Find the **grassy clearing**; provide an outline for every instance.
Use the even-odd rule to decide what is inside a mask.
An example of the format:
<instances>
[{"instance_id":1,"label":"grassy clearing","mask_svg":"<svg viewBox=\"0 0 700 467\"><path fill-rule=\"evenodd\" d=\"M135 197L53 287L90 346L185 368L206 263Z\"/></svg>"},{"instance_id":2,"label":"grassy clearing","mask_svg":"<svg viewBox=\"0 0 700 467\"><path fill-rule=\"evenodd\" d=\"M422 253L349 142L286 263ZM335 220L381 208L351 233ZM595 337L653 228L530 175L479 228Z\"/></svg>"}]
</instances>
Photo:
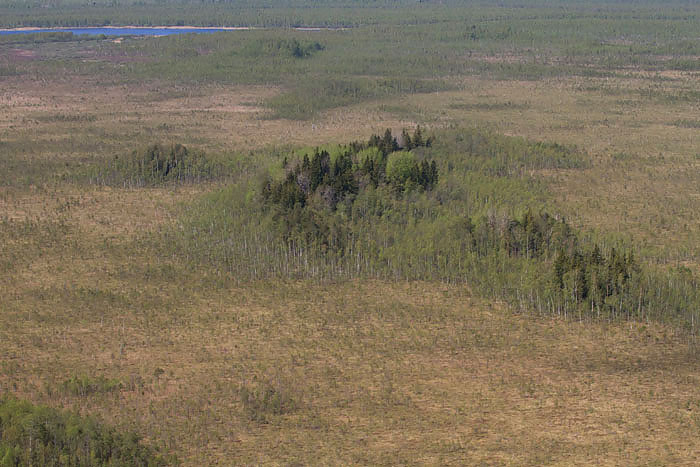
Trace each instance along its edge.
<instances>
[{"instance_id":1,"label":"grassy clearing","mask_svg":"<svg viewBox=\"0 0 700 467\"><path fill-rule=\"evenodd\" d=\"M45 83L11 78L5 81L6 87L0 95L0 106L7 111L0 113L0 150L3 154L0 164L13 176L5 179L3 184L18 187L55 181L86 164L100 163L117 155L125 155L156 142L181 142L190 148L216 155L243 153L269 146L296 145L316 145L320 141L348 141L363 138L370 132L383 127L400 128L411 124L383 112L358 109L326 112L323 117L311 122L265 119L262 101L279 94L279 88L268 86L183 86L164 89L164 84L107 86L92 82L82 77L71 83Z\"/></svg>"}]
</instances>

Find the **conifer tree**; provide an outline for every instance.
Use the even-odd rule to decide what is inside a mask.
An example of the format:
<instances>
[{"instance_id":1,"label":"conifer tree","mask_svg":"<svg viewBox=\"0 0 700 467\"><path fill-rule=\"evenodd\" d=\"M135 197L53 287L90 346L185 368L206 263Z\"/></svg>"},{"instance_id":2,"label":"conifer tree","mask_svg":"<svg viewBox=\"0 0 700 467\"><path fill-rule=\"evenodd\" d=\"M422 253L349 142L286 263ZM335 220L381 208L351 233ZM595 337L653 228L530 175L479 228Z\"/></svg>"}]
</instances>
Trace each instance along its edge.
<instances>
[{"instance_id":1,"label":"conifer tree","mask_svg":"<svg viewBox=\"0 0 700 467\"><path fill-rule=\"evenodd\" d=\"M396 140L392 135L391 129L386 129L381 145L382 145L381 149L384 154L385 155L389 154L398 150L398 144Z\"/></svg>"},{"instance_id":2,"label":"conifer tree","mask_svg":"<svg viewBox=\"0 0 700 467\"><path fill-rule=\"evenodd\" d=\"M413 144L413 147L419 147L424 146L422 132L419 124L414 131L414 135L412 140Z\"/></svg>"},{"instance_id":3,"label":"conifer tree","mask_svg":"<svg viewBox=\"0 0 700 467\"><path fill-rule=\"evenodd\" d=\"M569 262L568 258L566 254L563 250L560 250L555 260L554 266L555 278L555 283L559 289L563 289L564 286L563 279L564 274L567 272L569 266Z\"/></svg>"},{"instance_id":4,"label":"conifer tree","mask_svg":"<svg viewBox=\"0 0 700 467\"><path fill-rule=\"evenodd\" d=\"M413 149L414 146L413 146L411 138L407 130L403 128L402 135L404 149L409 150Z\"/></svg>"},{"instance_id":5,"label":"conifer tree","mask_svg":"<svg viewBox=\"0 0 700 467\"><path fill-rule=\"evenodd\" d=\"M436 186L438 182L438 171L437 166L435 160L431 160L430 171L430 182L431 188Z\"/></svg>"}]
</instances>

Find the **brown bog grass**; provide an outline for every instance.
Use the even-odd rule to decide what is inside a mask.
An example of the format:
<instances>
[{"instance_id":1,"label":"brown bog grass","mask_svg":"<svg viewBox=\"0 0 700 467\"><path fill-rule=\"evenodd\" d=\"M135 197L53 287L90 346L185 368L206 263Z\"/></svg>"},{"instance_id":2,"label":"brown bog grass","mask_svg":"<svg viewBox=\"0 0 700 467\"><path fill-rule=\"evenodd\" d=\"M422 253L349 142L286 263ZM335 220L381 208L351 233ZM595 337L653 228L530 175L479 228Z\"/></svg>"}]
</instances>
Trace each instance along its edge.
<instances>
[{"instance_id":1,"label":"brown bog grass","mask_svg":"<svg viewBox=\"0 0 700 467\"><path fill-rule=\"evenodd\" d=\"M148 234L167 224L177 202L193 195L190 189L100 190L67 191L14 197L12 220L3 223L3 264L0 324L0 389L35 401L94 414L117 426L137 430L151 443L177 454L186 465L237 464L602 464L692 464L699 454L696 440L700 417L697 352L685 338L659 325L566 322L510 312L505 306L476 299L465 287L420 282L390 283L369 280L343 283L261 282L243 285L161 256ZM121 384L119 390L94 390L83 395L68 391L63 383L73 377L117 379Z\"/></svg>"},{"instance_id":2,"label":"brown bog grass","mask_svg":"<svg viewBox=\"0 0 700 467\"><path fill-rule=\"evenodd\" d=\"M267 86L225 86L221 85L177 86L167 83L133 84L103 86L86 77L76 77L72 82L36 81L17 78L5 78L0 93L0 130L4 143L24 156L34 158L101 157L132 150L140 144L148 144L154 141L175 141L213 151L244 151L272 145L313 145L332 141L343 142L366 138L370 133L386 127L397 128L412 125L385 112L360 109L330 111L314 121L269 120L262 101L280 92L279 88Z\"/></svg>"},{"instance_id":3,"label":"brown bog grass","mask_svg":"<svg viewBox=\"0 0 700 467\"><path fill-rule=\"evenodd\" d=\"M468 288L440 284L363 281L334 284L296 282L235 284L235 280L182 265L152 242L177 214L177 206L212 187L198 186L128 190L76 186L59 181L45 184L10 184L0 189L0 390L55 406L65 406L141 433L151 443L176 453L186 465L239 464L344 464L693 465L699 456L700 396L696 348L683 337L660 325L564 322L536 316L514 314L501 304L485 302L471 295ZM698 184L697 102L686 98L698 85L698 74L646 75L632 71L612 79L578 78L521 82L460 78L462 90L399 98L326 112L312 122L265 120L260 102L280 91L272 87L204 86L195 88L149 85L102 86L87 79L31 81L7 76L0 87L0 150L22 162L78 163L123 153L156 141L175 141L214 152L253 149L275 144L314 144L349 141L389 127L489 125L509 134L579 145L592 155L591 169L548 174L557 207L584 228L630 235L643 244L649 258L698 265L700 223ZM62 383L73 377L118 379L119 390L75 395Z\"/></svg>"}]
</instances>

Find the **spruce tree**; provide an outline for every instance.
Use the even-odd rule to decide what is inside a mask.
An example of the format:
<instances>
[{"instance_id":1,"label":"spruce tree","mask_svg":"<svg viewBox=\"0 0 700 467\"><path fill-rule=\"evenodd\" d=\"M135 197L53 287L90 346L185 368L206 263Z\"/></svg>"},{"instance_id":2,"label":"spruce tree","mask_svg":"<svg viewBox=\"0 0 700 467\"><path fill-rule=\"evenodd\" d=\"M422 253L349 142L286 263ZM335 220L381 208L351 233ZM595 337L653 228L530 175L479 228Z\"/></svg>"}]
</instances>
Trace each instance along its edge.
<instances>
[{"instance_id":1,"label":"spruce tree","mask_svg":"<svg viewBox=\"0 0 700 467\"><path fill-rule=\"evenodd\" d=\"M395 138L393 138L392 134L390 129L386 129L385 133L383 139L382 137L381 149L384 155L390 154L395 151L398 147L398 145Z\"/></svg>"},{"instance_id":2,"label":"spruce tree","mask_svg":"<svg viewBox=\"0 0 700 467\"><path fill-rule=\"evenodd\" d=\"M407 130L403 128L402 135L404 149L409 150L411 150L413 147L411 138Z\"/></svg>"},{"instance_id":3,"label":"spruce tree","mask_svg":"<svg viewBox=\"0 0 700 467\"><path fill-rule=\"evenodd\" d=\"M435 187L437 185L438 181L438 171L437 166L435 160L431 160L430 171L430 184L431 188Z\"/></svg>"},{"instance_id":4,"label":"spruce tree","mask_svg":"<svg viewBox=\"0 0 700 467\"><path fill-rule=\"evenodd\" d=\"M414 131L413 142L413 146L415 147L419 147L424 146L422 132L419 124Z\"/></svg>"}]
</instances>

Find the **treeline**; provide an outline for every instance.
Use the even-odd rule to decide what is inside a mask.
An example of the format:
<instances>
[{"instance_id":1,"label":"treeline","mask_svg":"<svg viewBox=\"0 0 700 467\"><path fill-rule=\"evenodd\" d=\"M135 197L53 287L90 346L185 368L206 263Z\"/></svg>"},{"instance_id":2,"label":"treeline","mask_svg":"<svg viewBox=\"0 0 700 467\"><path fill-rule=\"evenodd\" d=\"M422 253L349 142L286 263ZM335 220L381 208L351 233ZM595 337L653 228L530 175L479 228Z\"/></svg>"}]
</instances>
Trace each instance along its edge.
<instances>
[{"instance_id":1,"label":"treeline","mask_svg":"<svg viewBox=\"0 0 700 467\"><path fill-rule=\"evenodd\" d=\"M91 183L111 186L134 187L152 186L168 183L182 183L199 182L211 179L220 174L222 169L220 165L214 163L202 152L190 150L180 144L167 144L155 143L140 150L136 150L125 156L116 156L111 160L90 169L86 177Z\"/></svg>"},{"instance_id":2,"label":"treeline","mask_svg":"<svg viewBox=\"0 0 700 467\"><path fill-rule=\"evenodd\" d=\"M37 406L4 395L0 400L0 466L49 466L159 466L172 465L178 461L174 458L162 456L149 447L142 444L139 437L132 433L125 434L97 422L94 418L84 417L43 406Z\"/></svg>"},{"instance_id":3,"label":"treeline","mask_svg":"<svg viewBox=\"0 0 700 467\"><path fill-rule=\"evenodd\" d=\"M323 281L367 277L401 280L434 280L465 283L485 296L506 300L524 309L576 318L651 319L670 321L695 333L700 300L696 276L680 270L660 270L635 260L635 245L586 237L561 218L551 214L538 201L538 185L528 172L537 168L586 166L586 155L572 148L505 137L484 130L440 132L427 145L405 150L389 132L372 137L368 142L354 143L331 150L318 150L310 156L287 154L284 172L276 178L265 177L263 183L237 183L204 199L189 213L169 240L185 258L217 267L239 280L279 277L310 278Z\"/></svg>"}]
</instances>

